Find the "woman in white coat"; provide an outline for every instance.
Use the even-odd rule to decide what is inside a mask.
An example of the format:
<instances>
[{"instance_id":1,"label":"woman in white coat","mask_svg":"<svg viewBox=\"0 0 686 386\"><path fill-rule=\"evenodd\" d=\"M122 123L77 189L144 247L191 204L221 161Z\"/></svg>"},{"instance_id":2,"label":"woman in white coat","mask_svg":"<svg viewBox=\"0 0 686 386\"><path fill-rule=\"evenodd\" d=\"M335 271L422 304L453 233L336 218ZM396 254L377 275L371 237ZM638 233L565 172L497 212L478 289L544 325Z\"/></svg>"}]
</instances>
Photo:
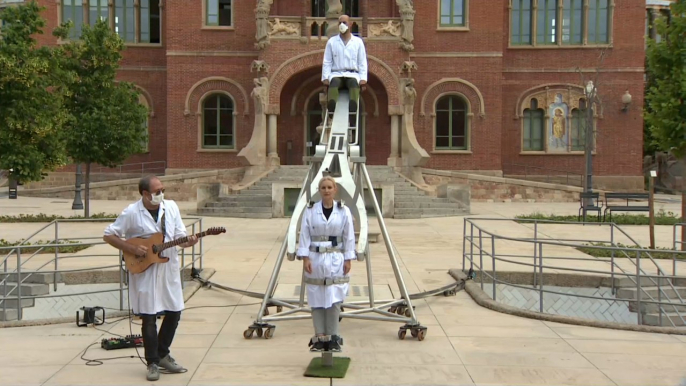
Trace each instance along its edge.
<instances>
[{"instance_id":1,"label":"woman in white coat","mask_svg":"<svg viewBox=\"0 0 686 386\"><path fill-rule=\"evenodd\" d=\"M299 247L297 252L298 258L303 260L303 266L307 288L308 303L312 310L312 316L315 334L309 341L310 351L341 351L342 340L338 330L340 309L348 290L351 261L356 259L353 217L348 207L334 201L338 186L332 177L326 176L320 180L318 189L322 200L305 210L302 218Z\"/></svg>"}]
</instances>

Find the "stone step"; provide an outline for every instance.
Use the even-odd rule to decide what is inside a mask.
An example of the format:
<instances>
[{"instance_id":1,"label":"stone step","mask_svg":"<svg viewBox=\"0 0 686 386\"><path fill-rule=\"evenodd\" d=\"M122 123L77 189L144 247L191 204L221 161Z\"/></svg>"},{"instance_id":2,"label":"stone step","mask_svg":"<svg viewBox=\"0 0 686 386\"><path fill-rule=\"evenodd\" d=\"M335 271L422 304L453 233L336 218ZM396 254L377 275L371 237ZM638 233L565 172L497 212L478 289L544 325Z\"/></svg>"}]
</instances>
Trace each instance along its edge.
<instances>
[{"instance_id":1,"label":"stone step","mask_svg":"<svg viewBox=\"0 0 686 386\"><path fill-rule=\"evenodd\" d=\"M238 201L229 202L223 201L225 202L215 202L207 203L205 209L230 208L254 208L252 209L258 208L260 209L267 208L271 210L271 200L269 204L263 202L255 201L248 201L244 202Z\"/></svg>"},{"instance_id":2,"label":"stone step","mask_svg":"<svg viewBox=\"0 0 686 386\"><path fill-rule=\"evenodd\" d=\"M674 326L681 327L686 326L686 313L681 313L681 318L678 313L662 313L662 324L660 324L660 318L658 313L650 313L643 315L642 321L644 325L658 326Z\"/></svg>"},{"instance_id":3,"label":"stone step","mask_svg":"<svg viewBox=\"0 0 686 386\"><path fill-rule=\"evenodd\" d=\"M3 302L8 309L12 308L16 309L18 303L17 299L7 299ZM21 307L24 308L29 307L33 307L35 304L35 299L22 299L21 302ZM0 309L1 311L3 305L1 302L0 305Z\"/></svg>"},{"instance_id":4,"label":"stone step","mask_svg":"<svg viewBox=\"0 0 686 386\"><path fill-rule=\"evenodd\" d=\"M55 274L53 273L37 272L29 271L25 271L21 273L22 282L25 283L50 284L54 283L55 279ZM9 277L8 281L17 283L17 273L0 273L0 283L8 277ZM62 282L59 273L57 273L57 283Z\"/></svg>"},{"instance_id":5,"label":"stone step","mask_svg":"<svg viewBox=\"0 0 686 386\"><path fill-rule=\"evenodd\" d=\"M219 203L241 203L245 204L258 203L264 203L270 206L272 200L271 195L258 195L256 194L252 195L246 194L241 195L235 195L224 197L219 198L214 202Z\"/></svg>"},{"instance_id":6,"label":"stone step","mask_svg":"<svg viewBox=\"0 0 686 386\"><path fill-rule=\"evenodd\" d=\"M662 305L663 312L681 312L686 319L686 304L682 305ZM644 314L651 313L655 313L659 312L660 306L654 303L649 303L641 302L641 308ZM629 301L629 310L632 312L638 312L638 303L635 301ZM677 303L681 302L677 299L665 299L663 297L660 301L664 302ZM653 301L659 301L656 297Z\"/></svg>"},{"instance_id":7,"label":"stone step","mask_svg":"<svg viewBox=\"0 0 686 386\"><path fill-rule=\"evenodd\" d=\"M632 296L625 299L635 299L636 281L635 277L623 277L615 276L616 287L621 288L633 289L635 295L629 295ZM655 285L659 281L655 278L641 277L640 281L642 290L657 288ZM669 279L664 278L659 280L660 285L664 287L665 291L669 286ZM644 263L647 259L643 259Z\"/></svg>"},{"instance_id":8,"label":"stone step","mask_svg":"<svg viewBox=\"0 0 686 386\"><path fill-rule=\"evenodd\" d=\"M409 209L432 208L458 209L462 209L455 203L445 202L413 202L409 201L407 202L396 202L395 207L396 211L399 209Z\"/></svg>"},{"instance_id":9,"label":"stone step","mask_svg":"<svg viewBox=\"0 0 686 386\"><path fill-rule=\"evenodd\" d=\"M7 308L4 312L2 308L0 308L0 321L13 321L18 319L18 314L16 309L13 309Z\"/></svg>"},{"instance_id":10,"label":"stone step","mask_svg":"<svg viewBox=\"0 0 686 386\"><path fill-rule=\"evenodd\" d=\"M686 299L686 287L675 287L672 289L666 282L664 287L660 287L660 296L664 299L671 299L675 302L679 302L677 294L683 299ZM637 288L633 287L634 288L620 288L617 292L616 297L622 299L636 299ZM648 295L656 299L658 298L658 287L641 287L642 299L648 298ZM663 280L667 279L660 279Z\"/></svg>"},{"instance_id":11,"label":"stone step","mask_svg":"<svg viewBox=\"0 0 686 386\"><path fill-rule=\"evenodd\" d=\"M240 206L236 207L221 207L203 208L201 209L202 213L222 213L226 214L233 213L267 213L271 214L272 210L271 206L267 207L249 207Z\"/></svg>"},{"instance_id":12,"label":"stone step","mask_svg":"<svg viewBox=\"0 0 686 386\"><path fill-rule=\"evenodd\" d=\"M207 213L199 212L199 214L206 217L214 217L237 218L241 218L262 219L272 219L271 213L227 213L219 212Z\"/></svg>"},{"instance_id":13,"label":"stone step","mask_svg":"<svg viewBox=\"0 0 686 386\"><path fill-rule=\"evenodd\" d=\"M396 208L394 216L401 215L434 216L460 216L465 214L465 211L458 209L432 208Z\"/></svg>"},{"instance_id":14,"label":"stone step","mask_svg":"<svg viewBox=\"0 0 686 386\"><path fill-rule=\"evenodd\" d=\"M395 197L394 200L397 207L397 203L412 203L417 202L434 203L432 202L441 203L450 203L449 199L442 198L438 198L421 194L415 196L405 195Z\"/></svg>"},{"instance_id":15,"label":"stone step","mask_svg":"<svg viewBox=\"0 0 686 386\"><path fill-rule=\"evenodd\" d=\"M29 296L44 295L49 293L49 284L33 283L22 283L21 286L21 294L24 296ZM15 296L19 294L17 283L9 282L0 286L0 295L9 296Z\"/></svg>"}]
</instances>

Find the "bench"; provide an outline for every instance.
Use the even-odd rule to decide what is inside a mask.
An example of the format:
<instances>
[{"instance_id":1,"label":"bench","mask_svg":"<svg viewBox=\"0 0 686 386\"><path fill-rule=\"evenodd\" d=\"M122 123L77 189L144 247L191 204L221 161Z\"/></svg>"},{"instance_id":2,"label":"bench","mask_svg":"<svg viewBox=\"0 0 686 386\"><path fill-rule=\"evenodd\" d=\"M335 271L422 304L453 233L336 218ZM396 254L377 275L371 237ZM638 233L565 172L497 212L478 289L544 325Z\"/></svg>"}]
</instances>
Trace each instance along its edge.
<instances>
[{"instance_id":1,"label":"bench","mask_svg":"<svg viewBox=\"0 0 686 386\"><path fill-rule=\"evenodd\" d=\"M649 193L605 193L605 206L603 218L603 222L608 211L610 214L610 222L612 218L612 211L623 211L646 212L650 211L648 204L634 205L630 205L630 200L636 200L645 201L649 200ZM620 204L615 202L611 204L609 200L627 200Z\"/></svg>"},{"instance_id":2,"label":"bench","mask_svg":"<svg viewBox=\"0 0 686 386\"><path fill-rule=\"evenodd\" d=\"M581 221L582 211L586 212L597 212L598 223L600 219L602 207L602 203L600 200L599 193L593 193L581 192L580 195L580 206L578 214L578 221ZM586 205L586 201L590 201L590 205Z\"/></svg>"}]
</instances>

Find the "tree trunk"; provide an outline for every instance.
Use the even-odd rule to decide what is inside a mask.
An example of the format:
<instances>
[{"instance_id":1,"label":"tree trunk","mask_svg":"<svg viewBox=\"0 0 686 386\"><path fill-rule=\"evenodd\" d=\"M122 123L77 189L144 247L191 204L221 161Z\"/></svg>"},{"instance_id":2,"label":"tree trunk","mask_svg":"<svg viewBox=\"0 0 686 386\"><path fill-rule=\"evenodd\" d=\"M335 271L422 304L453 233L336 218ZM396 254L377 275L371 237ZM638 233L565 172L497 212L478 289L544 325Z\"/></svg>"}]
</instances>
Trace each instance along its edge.
<instances>
[{"instance_id":1,"label":"tree trunk","mask_svg":"<svg viewBox=\"0 0 686 386\"><path fill-rule=\"evenodd\" d=\"M90 176L91 164L87 162L86 167L85 188L85 213L84 217L89 218L89 214L90 192Z\"/></svg>"}]
</instances>

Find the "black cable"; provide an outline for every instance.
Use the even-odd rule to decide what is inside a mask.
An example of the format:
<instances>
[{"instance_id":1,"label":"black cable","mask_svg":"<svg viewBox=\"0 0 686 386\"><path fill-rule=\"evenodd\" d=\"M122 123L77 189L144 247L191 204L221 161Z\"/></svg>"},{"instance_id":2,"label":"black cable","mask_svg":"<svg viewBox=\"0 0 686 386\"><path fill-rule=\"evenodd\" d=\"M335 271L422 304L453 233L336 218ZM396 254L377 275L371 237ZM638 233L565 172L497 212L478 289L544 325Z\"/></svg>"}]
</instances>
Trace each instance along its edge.
<instances>
[{"instance_id":1,"label":"black cable","mask_svg":"<svg viewBox=\"0 0 686 386\"><path fill-rule=\"evenodd\" d=\"M120 359L125 359L134 358L136 357L132 355L130 356L124 356L108 358L88 359L84 357L86 354L89 348L99 343L95 342L86 347L86 348L83 352L80 358L86 362L85 365L90 366L98 366L103 364L103 361L109 360Z\"/></svg>"}]
</instances>

